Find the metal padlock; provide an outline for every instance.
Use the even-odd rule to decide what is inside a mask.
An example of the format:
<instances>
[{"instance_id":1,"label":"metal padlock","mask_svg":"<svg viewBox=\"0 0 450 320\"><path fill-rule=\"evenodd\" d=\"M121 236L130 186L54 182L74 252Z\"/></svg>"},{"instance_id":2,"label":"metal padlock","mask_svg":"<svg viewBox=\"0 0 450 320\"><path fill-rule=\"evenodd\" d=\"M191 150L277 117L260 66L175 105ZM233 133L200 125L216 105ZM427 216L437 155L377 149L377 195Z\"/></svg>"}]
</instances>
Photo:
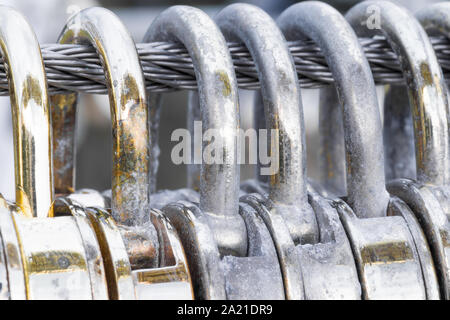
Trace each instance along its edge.
<instances>
[{"instance_id":1,"label":"metal padlock","mask_svg":"<svg viewBox=\"0 0 450 320\"><path fill-rule=\"evenodd\" d=\"M200 204L181 200L162 209L174 224L186 249L189 263L192 273L196 298L205 299L284 299L283 281L277 258L277 254L269 233L262 220L251 207L238 203L239 168L237 164L237 148L235 140L239 127L237 86L233 66L225 40L214 22L203 11L187 6L175 6L166 10L156 18L145 36L145 41L164 41L171 40L181 43L186 47L194 62L194 67L198 83L202 118L204 130L217 129L213 138L219 140L224 163L203 163L200 180Z\"/></svg>"},{"instance_id":2,"label":"metal padlock","mask_svg":"<svg viewBox=\"0 0 450 320\"><path fill-rule=\"evenodd\" d=\"M2 283L2 297L13 299L107 299L106 278L99 246L96 240L94 231L87 218L82 216L54 217L53 198L51 125L45 71L38 42L31 28L22 15L13 9L1 6L0 11L0 27L1 47L7 68L14 127L16 198L16 205L10 204L1 197L0 202L0 230L5 264L1 266L4 282L6 269L8 283Z\"/></svg>"},{"instance_id":3,"label":"metal padlock","mask_svg":"<svg viewBox=\"0 0 450 320\"><path fill-rule=\"evenodd\" d=\"M106 210L107 201L104 196L95 191L87 191L68 195L60 198L60 204L78 203L84 206L97 235L105 262L108 282L109 298L117 299L192 299L192 291L189 272L183 249L176 233L168 220L157 210L149 208L149 163L150 145L145 85L141 68L134 42L119 19L111 11L101 8L91 8L79 12L68 21L60 37L60 43L92 44L100 56L105 72L110 101L113 136L113 165L111 201L111 210ZM74 176L73 160L74 156L73 129L75 120L76 100L74 95L58 95L53 98L55 119L63 123L70 123L72 127L70 131L62 125L55 125L55 140L61 139L55 157L62 156L56 173L59 191L66 194L74 191ZM69 167L60 167L65 164Z\"/></svg>"},{"instance_id":4,"label":"metal padlock","mask_svg":"<svg viewBox=\"0 0 450 320\"><path fill-rule=\"evenodd\" d=\"M446 299L450 299L450 226L449 149L450 145L449 132L449 104L447 87L442 72L428 40L420 47L414 43L407 43L408 47L404 49L411 64L407 69L406 76L410 100L411 112L414 116L409 115L414 123L414 128L416 159L416 179L412 180L407 177L398 176L388 184L388 190L405 201L413 211L425 232L435 263L441 291L441 296ZM446 35L450 35L450 7L448 3L443 3L430 6L418 12L417 17L426 29L431 31L438 30ZM429 51L429 59L423 59L420 49ZM408 108L407 103L398 107Z\"/></svg>"},{"instance_id":5,"label":"metal padlock","mask_svg":"<svg viewBox=\"0 0 450 320\"><path fill-rule=\"evenodd\" d=\"M418 298L438 299L439 295L434 268L424 236L410 209L399 199L388 194L385 187L383 146L381 136L381 122L373 79L367 62L360 48L357 56L352 50L355 61L364 61L361 67L356 68L342 62L340 58L346 54L343 50L349 44L341 43L333 50L332 59L326 57L337 84L339 99L342 105L347 165L347 200L348 206L342 202L337 202L339 212L351 242L359 270L360 279L363 290L363 297L370 299L391 299ZM365 19L366 7L371 4L379 7L383 21L381 28L389 28L387 21L394 16L401 17L401 12L387 16L386 9L390 4L385 2L365 2L351 9L347 16L351 24L360 34L364 34L365 27L360 24ZM336 34L324 33L320 35L334 38ZM392 5L391 11L398 11L396 5ZM330 48L321 46L322 52ZM329 159L333 163L339 163L334 159Z\"/></svg>"},{"instance_id":6,"label":"metal padlock","mask_svg":"<svg viewBox=\"0 0 450 320\"><path fill-rule=\"evenodd\" d=\"M420 162L424 165L418 171L419 177L423 173L431 178L437 176L442 165L447 165L448 145L442 149L431 147L434 142L448 144L448 131L442 129L443 122L447 129L446 118L446 109L448 109L448 101L445 93L442 89L443 77L431 44L425 32L413 15L403 8L387 1L372 1L360 6L356 6L348 13L347 17L355 28L358 35L369 36L380 33L385 36L387 40L402 61L402 67L407 83L417 117L415 121L420 117L424 122L415 124L421 133L416 131L416 138L423 149L416 149L416 154L420 154ZM402 215L407 223L416 244L420 258L426 291L428 299L438 299L440 295L436 275L435 266L430 256L429 243L423 240L423 231L419 229L419 222L409 208L405 207L404 202L400 204L403 210L392 213ZM378 30L370 30L359 25L365 14L368 5L376 5L380 10L380 15L383 22ZM436 113L426 114L424 108L427 103L433 104L432 109L436 108L443 118L435 117ZM393 195L398 195L389 185L387 190ZM433 137L433 141L422 139L428 134ZM439 155L436 153L445 151ZM424 99L419 98L423 95Z\"/></svg>"},{"instance_id":7,"label":"metal padlock","mask_svg":"<svg viewBox=\"0 0 450 320\"><path fill-rule=\"evenodd\" d=\"M286 299L323 299L330 298L357 299L361 294L355 264L349 243L336 211L328 202L312 190L307 191L304 143L305 137L300 92L296 72L283 35L272 18L258 8L243 4L236 4L228 7L228 11L218 15L217 22L230 41L241 41L245 43L254 58L260 79L268 129L276 129L277 138L273 142L278 143L277 148L271 147L278 155L277 171L270 175L268 188L263 184L255 182L247 182L245 187L246 191L256 191L260 194L252 194L241 197L242 201L253 207L264 220L275 242L284 280Z\"/></svg>"}]
</instances>

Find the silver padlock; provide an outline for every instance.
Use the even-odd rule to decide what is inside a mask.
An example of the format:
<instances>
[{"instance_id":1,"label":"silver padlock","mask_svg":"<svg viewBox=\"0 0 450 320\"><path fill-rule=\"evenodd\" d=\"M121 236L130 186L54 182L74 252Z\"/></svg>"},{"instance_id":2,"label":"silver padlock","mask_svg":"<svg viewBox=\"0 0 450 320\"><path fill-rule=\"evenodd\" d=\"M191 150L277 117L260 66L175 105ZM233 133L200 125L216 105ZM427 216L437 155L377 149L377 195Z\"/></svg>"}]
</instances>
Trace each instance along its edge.
<instances>
[{"instance_id":1,"label":"silver padlock","mask_svg":"<svg viewBox=\"0 0 450 320\"><path fill-rule=\"evenodd\" d=\"M419 129L415 133L421 147L415 150L422 167L417 171L419 177L428 177L425 179L433 179L437 177L443 165L447 165L448 145L442 149L433 144L448 143L448 131L442 130L443 126L447 127L445 110L449 107L446 95L439 86L443 83L443 77L431 44L425 32L413 15L404 8L386 1L373 1L353 7L346 16L359 36L371 36L377 34L381 34L385 36L388 42L401 59L403 72L405 76L413 104L413 111L417 116L415 125ZM402 209L390 214L395 215L401 215L407 223L419 253L427 299L438 299L440 294L436 276L435 266L430 256L430 249L422 231L419 223L409 207L405 206L404 202L397 202ZM373 5L379 8L380 16L383 21L379 29L369 29L362 26L361 21L365 18L367 6ZM425 114L424 104L432 103L433 107L443 118L435 117L436 113ZM399 195L388 186L388 191L394 196ZM428 135L433 137L433 141L429 139L422 140ZM422 122L417 121L422 113ZM419 98L424 94L424 99Z\"/></svg>"},{"instance_id":2,"label":"silver padlock","mask_svg":"<svg viewBox=\"0 0 450 320\"><path fill-rule=\"evenodd\" d=\"M111 202L111 209L106 211L108 202L103 195L95 191L87 191L69 194L59 199L62 204L77 203L86 208L87 214L95 228L105 262L108 281L109 298L114 299L192 299L192 291L189 272L183 249L176 233L168 220L157 210L151 209L149 203L149 165L150 143L148 123L148 110L144 79L134 42L119 19L111 11L101 8L90 8L80 12L70 19L60 37L60 43L92 44L100 56L105 72L110 101L113 136L113 164ZM59 113L57 119L63 123L74 123L76 100L73 95L61 95L54 97L54 111ZM57 152L68 160L61 160L61 164L74 159L73 130L66 131L63 125L55 125L56 134L63 142ZM74 191L73 160L66 169L56 172L60 181L59 190L66 194Z\"/></svg>"},{"instance_id":3,"label":"silver padlock","mask_svg":"<svg viewBox=\"0 0 450 320\"><path fill-rule=\"evenodd\" d=\"M449 215L450 211L449 166L449 149L450 145L449 132L449 104L447 87L443 75L436 58L432 52L427 60L415 55L421 52L416 44L413 50L407 51L411 57L409 61L416 62L408 68L407 78L408 90L414 128L416 159L416 179L412 180L399 176L388 184L388 190L405 201L414 212L423 229L428 240L437 270L442 297L450 300L450 226ZM450 7L447 2L428 7L418 12L417 16L424 28L430 31L437 30L450 36ZM428 42L422 46L431 51L431 46ZM400 107L408 108L407 103Z\"/></svg>"}]
</instances>

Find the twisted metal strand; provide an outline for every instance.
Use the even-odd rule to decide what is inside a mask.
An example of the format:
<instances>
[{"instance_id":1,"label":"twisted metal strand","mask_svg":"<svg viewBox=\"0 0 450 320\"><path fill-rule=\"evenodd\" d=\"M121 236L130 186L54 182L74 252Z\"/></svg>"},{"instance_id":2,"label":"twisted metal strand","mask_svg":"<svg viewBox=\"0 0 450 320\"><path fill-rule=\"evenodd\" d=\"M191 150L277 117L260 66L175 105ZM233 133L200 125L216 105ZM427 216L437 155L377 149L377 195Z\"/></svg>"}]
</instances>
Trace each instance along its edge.
<instances>
[{"instance_id":1,"label":"twisted metal strand","mask_svg":"<svg viewBox=\"0 0 450 320\"><path fill-rule=\"evenodd\" d=\"M72 91L99 94L107 94L103 69L99 58L93 47L85 45L45 44L41 46L50 94ZM147 89L156 92L163 92L179 90L195 90L197 86L191 59L183 46L173 43L156 42L136 45L141 62ZM323 56L319 48L311 41L290 41L288 45L296 66L300 84L302 88L319 88L333 83L334 81ZM369 61L376 84L402 84L404 80L398 59L383 37L378 36L371 38L360 38L360 42ZM255 90L260 87L254 63L247 49L239 43L228 43L233 60L239 87L244 89ZM430 37L446 79L450 79L450 41L445 36ZM0 96L8 96L8 84L2 58L0 61Z\"/></svg>"}]
</instances>

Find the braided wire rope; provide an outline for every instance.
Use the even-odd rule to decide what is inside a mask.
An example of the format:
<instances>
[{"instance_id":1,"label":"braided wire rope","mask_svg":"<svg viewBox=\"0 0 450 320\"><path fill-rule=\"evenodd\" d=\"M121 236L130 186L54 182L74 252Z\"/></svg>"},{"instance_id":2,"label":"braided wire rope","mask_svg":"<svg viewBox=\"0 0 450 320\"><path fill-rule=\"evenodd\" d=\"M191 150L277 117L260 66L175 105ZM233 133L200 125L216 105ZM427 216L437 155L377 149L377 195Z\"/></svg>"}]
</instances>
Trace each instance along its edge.
<instances>
[{"instance_id":1,"label":"braided wire rope","mask_svg":"<svg viewBox=\"0 0 450 320\"><path fill-rule=\"evenodd\" d=\"M104 73L99 57L92 46L81 45L44 44L41 47L50 94L62 93L70 91L97 94L107 94ZM197 86L192 61L185 48L181 44L161 42L141 43L136 45L141 62L147 89L156 92L163 92L179 90L195 90ZM293 58L302 88L319 88L333 83L334 81L321 50L311 41L289 41L288 46ZM404 80L397 55L393 51L383 37L378 36L371 38L363 38L359 39L371 67L376 84L403 84ZM243 89L254 90L259 88L258 75L253 61L246 47L238 43L227 43L233 60L239 87ZM450 81L450 40L443 36L437 36L430 39L446 79ZM9 95L8 84L3 59L0 59L0 95L5 96Z\"/></svg>"}]
</instances>

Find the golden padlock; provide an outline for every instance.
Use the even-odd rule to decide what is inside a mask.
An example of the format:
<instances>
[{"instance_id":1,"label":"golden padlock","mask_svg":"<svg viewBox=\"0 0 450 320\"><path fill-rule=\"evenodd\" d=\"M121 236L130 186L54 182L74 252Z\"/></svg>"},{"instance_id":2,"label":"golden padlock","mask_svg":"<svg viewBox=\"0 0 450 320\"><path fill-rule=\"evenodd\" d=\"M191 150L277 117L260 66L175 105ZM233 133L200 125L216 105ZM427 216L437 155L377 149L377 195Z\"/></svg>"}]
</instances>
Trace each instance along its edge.
<instances>
[{"instance_id":1,"label":"golden padlock","mask_svg":"<svg viewBox=\"0 0 450 320\"><path fill-rule=\"evenodd\" d=\"M110 299L193 299L189 272L184 252L175 230L170 223L159 211L150 208L149 165L150 144L148 122L149 114L147 104L144 78L134 42L119 19L111 11L101 8L91 8L81 11L68 22L60 36L60 43L92 44L101 58L105 71L110 103L113 137L113 162L111 208L106 208L108 201L99 193L95 191L75 192L74 171L75 146L74 141L76 98L74 94L52 96L52 115L54 126L53 136L56 147L54 157L56 191L62 195L58 203L71 202L84 206L95 229L105 262Z\"/></svg>"},{"instance_id":2,"label":"golden padlock","mask_svg":"<svg viewBox=\"0 0 450 320\"><path fill-rule=\"evenodd\" d=\"M15 167L16 204L9 203L1 196L0 201L0 231L4 254L4 260L0 268L1 281L8 280L0 290L2 298L19 299L80 299L107 298L106 279L100 249L93 229L86 216L70 216L54 218L53 204L52 153L51 130L46 78L39 44L31 28L23 16L12 8L0 6L0 44L7 72L13 119Z\"/></svg>"}]
</instances>

